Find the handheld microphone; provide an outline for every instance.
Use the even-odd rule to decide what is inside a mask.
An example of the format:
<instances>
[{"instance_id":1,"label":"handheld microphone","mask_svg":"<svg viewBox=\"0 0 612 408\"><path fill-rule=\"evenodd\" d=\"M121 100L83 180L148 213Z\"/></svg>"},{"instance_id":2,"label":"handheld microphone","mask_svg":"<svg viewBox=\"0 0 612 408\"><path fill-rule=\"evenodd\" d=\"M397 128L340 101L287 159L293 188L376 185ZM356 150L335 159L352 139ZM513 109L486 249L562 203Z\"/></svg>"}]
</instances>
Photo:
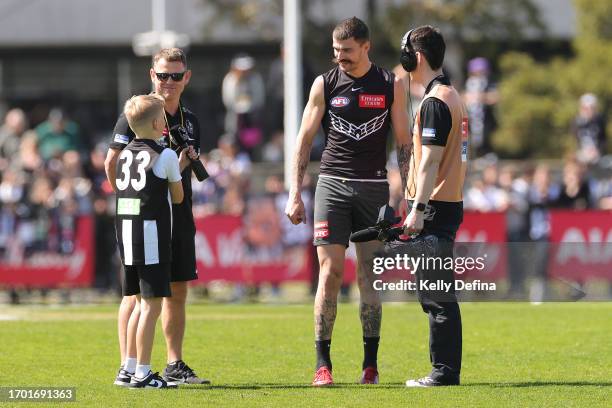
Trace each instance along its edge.
<instances>
[{"instance_id":1,"label":"handheld microphone","mask_svg":"<svg viewBox=\"0 0 612 408\"><path fill-rule=\"evenodd\" d=\"M188 134L184 127L180 125L176 125L169 129L169 136L173 142L179 146L183 149L187 148L192 145L193 139L190 139ZM193 159L189 158L192 164L192 168L199 182L206 180L209 176L209 175L201 161L199 159Z\"/></svg>"},{"instance_id":2,"label":"handheld microphone","mask_svg":"<svg viewBox=\"0 0 612 408\"><path fill-rule=\"evenodd\" d=\"M373 227L369 227L365 229L352 233L349 238L351 242L357 242L355 243L377 240L387 242L394 240L398 240L400 235L402 235L404 230L403 226L397 227L392 226L400 222L401 222L401 217L396 217L394 209L388 205L384 205L379 210L379 215L376 223Z\"/></svg>"}]
</instances>

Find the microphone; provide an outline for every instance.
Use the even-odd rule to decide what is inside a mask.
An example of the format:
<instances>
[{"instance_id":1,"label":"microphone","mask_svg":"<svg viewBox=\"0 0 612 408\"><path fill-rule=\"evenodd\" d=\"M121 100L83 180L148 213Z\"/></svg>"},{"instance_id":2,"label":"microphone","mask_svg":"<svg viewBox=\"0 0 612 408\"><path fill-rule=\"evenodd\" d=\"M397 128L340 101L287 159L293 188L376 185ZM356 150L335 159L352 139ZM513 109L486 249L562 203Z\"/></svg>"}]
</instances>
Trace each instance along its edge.
<instances>
[{"instance_id":1,"label":"microphone","mask_svg":"<svg viewBox=\"0 0 612 408\"><path fill-rule=\"evenodd\" d=\"M172 142L178 145L183 149L188 148L194 140L190 139L188 134L185 128L181 125L175 125L169 129L169 136L172 140ZM210 177L202 163L199 159L194 159L188 158L191 160L192 168L196 177L200 182L205 180Z\"/></svg>"},{"instance_id":2,"label":"microphone","mask_svg":"<svg viewBox=\"0 0 612 408\"><path fill-rule=\"evenodd\" d=\"M377 239L380 232L378 228L370 227L363 230L357 231L351 234L349 238L351 242L363 242L372 241Z\"/></svg>"},{"instance_id":3,"label":"microphone","mask_svg":"<svg viewBox=\"0 0 612 408\"><path fill-rule=\"evenodd\" d=\"M356 243L377 240L384 242L388 242L396 240L404 241L400 237L404 232L404 227L402 226L394 227L392 226L401 222L401 217L396 217L395 212L392 207L388 205L384 205L379 210L379 215L376 224L372 227L367 228L353 233L349 236L350 241Z\"/></svg>"},{"instance_id":4,"label":"microphone","mask_svg":"<svg viewBox=\"0 0 612 408\"><path fill-rule=\"evenodd\" d=\"M350 235L350 241L355 243L366 242L376 240L380 240L384 242L394 240L400 240L399 237L404 234L404 226L398 227L393 227L387 230L370 227L363 230L357 231Z\"/></svg>"}]
</instances>

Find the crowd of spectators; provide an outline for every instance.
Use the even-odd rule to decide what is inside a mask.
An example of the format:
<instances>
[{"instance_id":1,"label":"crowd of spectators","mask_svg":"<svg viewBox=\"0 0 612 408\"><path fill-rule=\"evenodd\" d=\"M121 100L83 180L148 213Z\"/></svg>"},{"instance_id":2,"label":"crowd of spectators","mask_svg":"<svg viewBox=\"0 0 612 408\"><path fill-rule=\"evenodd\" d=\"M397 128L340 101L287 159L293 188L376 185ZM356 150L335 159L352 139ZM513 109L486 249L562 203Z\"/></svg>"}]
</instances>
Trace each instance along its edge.
<instances>
[{"instance_id":1,"label":"crowd of spectators","mask_svg":"<svg viewBox=\"0 0 612 408\"><path fill-rule=\"evenodd\" d=\"M19 263L33 251L47 250L65 254L73 253L75 242L76 219L79 215L92 213L91 193L94 188L95 173L94 162L84 159L84 152L80 151L79 125L66 118L59 108L51 110L48 120L30 130L26 116L20 109L12 109L6 114L4 123L0 131L0 170L2 177L0 184L0 251L4 259L12 263Z\"/></svg>"},{"instance_id":2,"label":"crowd of spectators","mask_svg":"<svg viewBox=\"0 0 612 408\"><path fill-rule=\"evenodd\" d=\"M95 221L96 241L96 288L117 290L114 222L114 195L104 173L104 160L108 146L104 140L90 149L78 125L59 108L50 109L47 120L34 127L29 126L27 115L19 108L6 111L0 134L0 263L17 265L37 250L69 255L74 251L79 215L92 215ZM218 213L240 216L244 219L245 255L253 261L262 261L280 256L293 248L310 242L312 225L291 226L283 213L286 198L279 167L272 173L259 175L255 184L253 173L255 160L281 165L283 158L282 104L282 55L271 65L266 83L256 71L256 61L248 55L239 55L232 61L230 69L223 82L223 102L226 106L225 133L218 141L216 148L202 154L210 179L205 182L193 181L193 210L196 218ZM493 109L498 97L489 75L490 68L486 60L478 58L469 62L464 96L470 117L471 133L475 144L464 196L465 209L482 212L503 212L507 218L507 242L547 242L550 231L547 212L552 208L578 209L612 209L612 179L609 168L601 170L605 152L605 120L599 109L596 95L587 94L580 98L579 109L573 128L577 143L576 154L566 157L563 163L541 164L529 161L499 162L491 151L490 134L495 125ZM401 179L394 163L395 153L390 153L389 177L392 205L403 213L406 209L401 190ZM307 178L304 200L311 207L314 180ZM418 105L418 90L412 89L414 108ZM320 147L315 146L312 157L315 161ZM305 82L310 73L305 69Z\"/></svg>"}]
</instances>

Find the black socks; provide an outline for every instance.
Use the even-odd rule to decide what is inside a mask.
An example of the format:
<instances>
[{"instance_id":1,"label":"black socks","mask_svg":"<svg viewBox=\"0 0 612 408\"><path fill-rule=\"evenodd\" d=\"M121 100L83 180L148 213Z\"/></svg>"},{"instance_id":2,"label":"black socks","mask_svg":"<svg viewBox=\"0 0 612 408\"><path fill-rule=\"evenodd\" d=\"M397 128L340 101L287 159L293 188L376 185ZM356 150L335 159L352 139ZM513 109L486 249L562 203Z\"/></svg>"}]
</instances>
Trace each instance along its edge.
<instances>
[{"instance_id":1,"label":"black socks","mask_svg":"<svg viewBox=\"0 0 612 408\"><path fill-rule=\"evenodd\" d=\"M363 337L364 351L364 358L362 368L363 370L367 367L372 367L377 368L377 354L379 345L380 337Z\"/></svg>"},{"instance_id":2,"label":"black socks","mask_svg":"<svg viewBox=\"0 0 612 408\"><path fill-rule=\"evenodd\" d=\"M363 337L364 351L364 358L362 368L371 367L377 368L377 356L380 338L381 337ZM331 372L332 368L332 364L330 356L331 340L323 340L321 341L315 341L315 345L317 358L316 367L317 371L321 366L327 366Z\"/></svg>"},{"instance_id":3,"label":"black socks","mask_svg":"<svg viewBox=\"0 0 612 408\"><path fill-rule=\"evenodd\" d=\"M317 358L316 369L318 369L323 366L327 366L331 372L332 368L332 365L330 356L331 340L322 340L320 341L315 341L315 345Z\"/></svg>"}]
</instances>

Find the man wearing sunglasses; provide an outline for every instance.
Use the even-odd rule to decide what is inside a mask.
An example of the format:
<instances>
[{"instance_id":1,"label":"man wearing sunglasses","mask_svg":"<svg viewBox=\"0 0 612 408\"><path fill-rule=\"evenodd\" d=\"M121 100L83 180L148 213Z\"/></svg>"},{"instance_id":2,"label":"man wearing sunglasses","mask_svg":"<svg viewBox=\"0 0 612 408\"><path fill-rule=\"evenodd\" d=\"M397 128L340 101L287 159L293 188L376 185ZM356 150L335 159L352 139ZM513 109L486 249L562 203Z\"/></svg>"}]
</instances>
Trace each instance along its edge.
<instances>
[{"instance_id":1,"label":"man wearing sunglasses","mask_svg":"<svg viewBox=\"0 0 612 408\"><path fill-rule=\"evenodd\" d=\"M191 71L187 69L186 57L183 51L177 48L170 48L161 50L153 56L150 77L154 87L154 92L164 98L166 127L158 142L164 147L173 148L179 155L181 148L173 142L170 133L178 131L175 127L182 126L191 140L190 146L180 163L183 187L185 198L181 204L173 205L171 283L171 297L164 298L162 313L162 325L167 346L167 366L163 374L165 380L179 384L206 384L208 380L199 378L182 359L182 347L185 328L185 306L189 281L197 279L195 252L195 225L192 212L191 164L189 159L198 159L200 144L200 128L196 116L181 103L180 97L191 76ZM132 375L136 347L131 333L138 320L139 310L133 297L124 297L119 310L118 319L118 329L121 354L121 368L114 384L122 385ZM111 184L115 189L116 170L115 165L121 150L135 137L125 117L121 114L114 128L113 137L105 163L106 174Z\"/></svg>"}]
</instances>

